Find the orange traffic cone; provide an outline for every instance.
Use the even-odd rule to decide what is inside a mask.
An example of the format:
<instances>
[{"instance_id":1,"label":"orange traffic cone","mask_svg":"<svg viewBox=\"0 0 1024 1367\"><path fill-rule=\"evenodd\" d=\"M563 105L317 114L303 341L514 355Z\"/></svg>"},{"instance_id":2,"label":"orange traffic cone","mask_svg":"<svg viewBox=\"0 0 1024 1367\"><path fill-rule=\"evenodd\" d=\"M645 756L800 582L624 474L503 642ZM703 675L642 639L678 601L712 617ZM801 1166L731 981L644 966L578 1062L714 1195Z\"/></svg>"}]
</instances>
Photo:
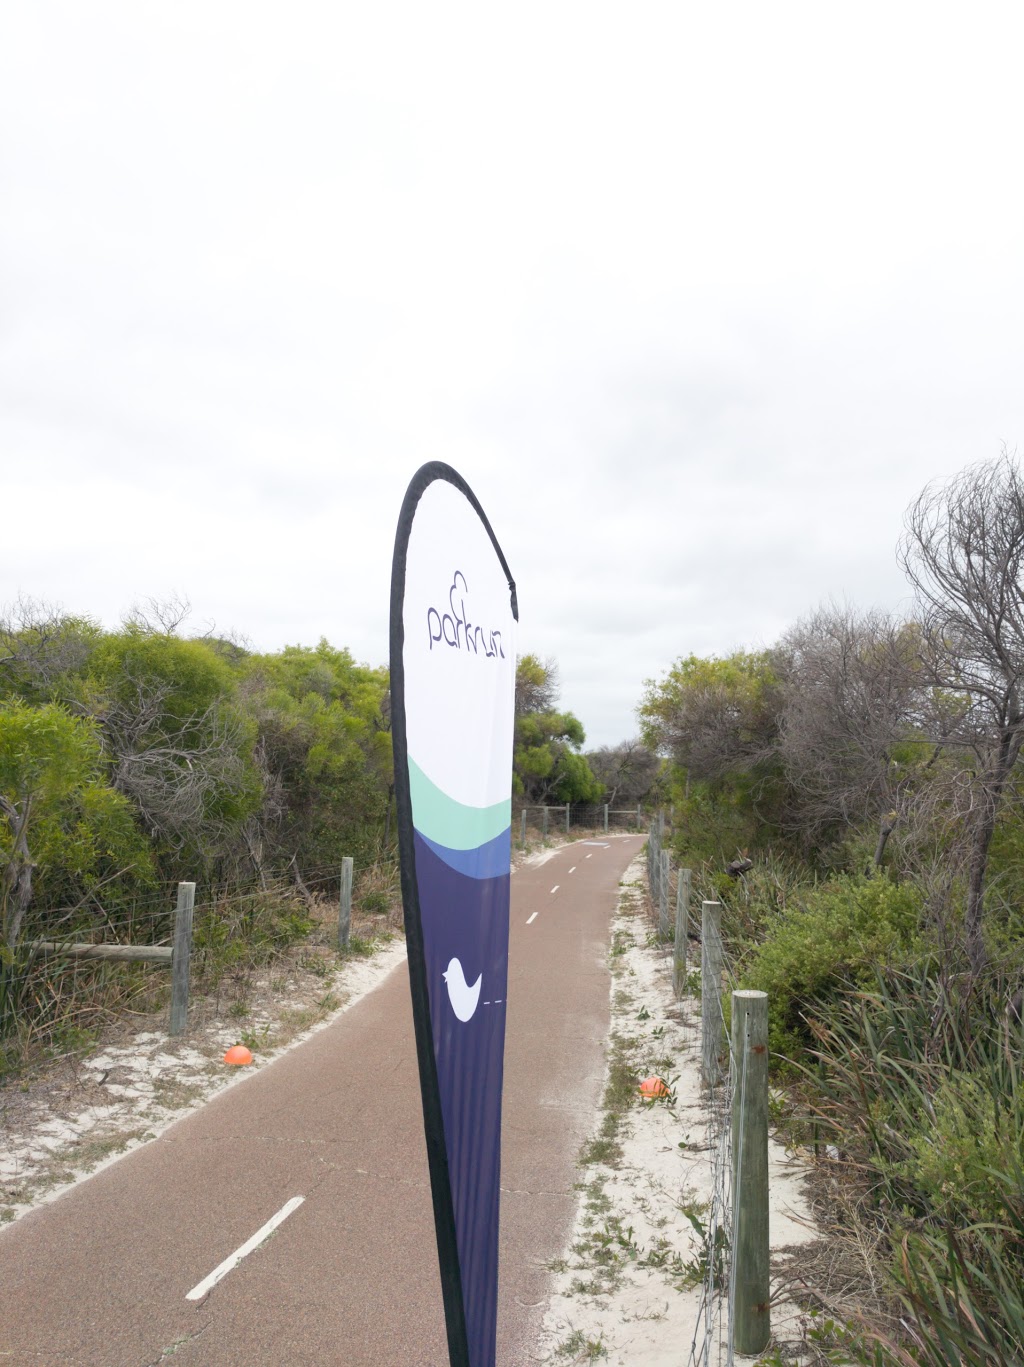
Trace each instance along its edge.
<instances>
[{"instance_id":1,"label":"orange traffic cone","mask_svg":"<svg viewBox=\"0 0 1024 1367\"><path fill-rule=\"evenodd\" d=\"M641 1097L645 1100L651 1101L670 1095L670 1090L666 1083L660 1077L652 1076L643 1080L639 1085Z\"/></svg>"}]
</instances>

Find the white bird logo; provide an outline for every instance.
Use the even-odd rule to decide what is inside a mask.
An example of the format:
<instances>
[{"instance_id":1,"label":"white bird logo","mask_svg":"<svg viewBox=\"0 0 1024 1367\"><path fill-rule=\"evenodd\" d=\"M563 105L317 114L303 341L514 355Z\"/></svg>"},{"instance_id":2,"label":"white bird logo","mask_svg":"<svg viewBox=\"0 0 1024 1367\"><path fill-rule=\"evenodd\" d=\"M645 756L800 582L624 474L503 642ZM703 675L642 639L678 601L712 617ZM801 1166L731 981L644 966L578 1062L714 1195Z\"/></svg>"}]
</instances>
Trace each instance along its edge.
<instances>
[{"instance_id":1,"label":"white bird logo","mask_svg":"<svg viewBox=\"0 0 1024 1367\"><path fill-rule=\"evenodd\" d=\"M482 974L478 976L476 982L471 986L467 984L461 963L458 958L451 958L447 969L443 974L452 1008L457 1018L464 1023L470 1020L476 1011L480 996L482 980Z\"/></svg>"}]
</instances>

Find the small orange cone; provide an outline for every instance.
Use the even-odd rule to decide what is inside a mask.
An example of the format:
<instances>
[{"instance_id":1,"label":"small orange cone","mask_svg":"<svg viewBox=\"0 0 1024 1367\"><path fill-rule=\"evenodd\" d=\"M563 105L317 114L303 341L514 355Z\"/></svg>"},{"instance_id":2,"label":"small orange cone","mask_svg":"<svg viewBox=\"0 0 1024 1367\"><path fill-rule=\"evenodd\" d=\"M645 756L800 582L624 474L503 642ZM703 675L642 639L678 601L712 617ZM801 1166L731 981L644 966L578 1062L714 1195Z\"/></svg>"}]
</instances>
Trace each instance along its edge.
<instances>
[{"instance_id":1,"label":"small orange cone","mask_svg":"<svg viewBox=\"0 0 1024 1367\"><path fill-rule=\"evenodd\" d=\"M242 1045L235 1045L228 1049L223 1058L224 1063L231 1065L246 1065L252 1063L253 1059L251 1051L246 1047Z\"/></svg>"},{"instance_id":2,"label":"small orange cone","mask_svg":"<svg viewBox=\"0 0 1024 1367\"><path fill-rule=\"evenodd\" d=\"M645 1100L651 1101L670 1095L670 1090L666 1083L660 1077L652 1076L643 1080L639 1085L641 1097Z\"/></svg>"}]
</instances>

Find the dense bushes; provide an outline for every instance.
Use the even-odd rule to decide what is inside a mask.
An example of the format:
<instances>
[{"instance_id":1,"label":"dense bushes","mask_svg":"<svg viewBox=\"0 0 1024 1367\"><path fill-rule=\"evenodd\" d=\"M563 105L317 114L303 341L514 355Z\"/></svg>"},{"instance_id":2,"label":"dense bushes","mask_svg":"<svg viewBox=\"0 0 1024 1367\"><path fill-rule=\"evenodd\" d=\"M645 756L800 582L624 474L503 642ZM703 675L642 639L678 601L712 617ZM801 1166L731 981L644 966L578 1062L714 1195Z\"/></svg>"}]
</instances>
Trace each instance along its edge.
<instances>
[{"instance_id":1,"label":"dense bushes","mask_svg":"<svg viewBox=\"0 0 1024 1367\"><path fill-rule=\"evenodd\" d=\"M72 908L98 904L118 911L149 895L155 882L249 880L262 884L286 871L305 877L349 853L365 861L384 839L392 790L387 671L357 665L349 653L322 642L314 649L291 647L275 655L257 655L215 639L186 639L136 620L108 633L91 623L21 605L20 618L0 622L0 906L4 914L0 943L14 948L31 905L37 932Z\"/></svg>"},{"instance_id":2,"label":"dense bushes","mask_svg":"<svg viewBox=\"0 0 1024 1367\"><path fill-rule=\"evenodd\" d=\"M749 951L740 973L745 987L767 992L769 999L770 1046L775 1053L794 1057L811 1042L812 1036L806 1018L806 1012L824 1013L847 989L872 983L879 966L902 964L916 940L922 897L910 884L898 885L883 877L869 878L844 875L808 888L770 922L764 940Z\"/></svg>"}]
</instances>

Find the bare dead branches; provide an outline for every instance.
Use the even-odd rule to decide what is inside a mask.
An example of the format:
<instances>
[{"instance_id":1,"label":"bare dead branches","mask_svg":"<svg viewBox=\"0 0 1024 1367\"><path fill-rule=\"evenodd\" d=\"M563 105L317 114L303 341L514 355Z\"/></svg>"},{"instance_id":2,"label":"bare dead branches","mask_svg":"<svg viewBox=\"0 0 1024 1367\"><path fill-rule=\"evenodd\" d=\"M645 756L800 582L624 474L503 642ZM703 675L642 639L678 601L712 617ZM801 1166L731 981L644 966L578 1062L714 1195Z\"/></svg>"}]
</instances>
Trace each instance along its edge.
<instances>
[{"instance_id":1,"label":"bare dead branches","mask_svg":"<svg viewBox=\"0 0 1024 1367\"><path fill-rule=\"evenodd\" d=\"M978 761L972 783L966 924L967 946L973 967L980 968L986 958L981 928L988 855L996 824L1024 738L1024 591L1020 582L1024 560L1024 485L1017 465L1005 451L999 459L964 470L945 486L929 486L909 509L899 557L916 591L921 627L920 664L945 715L934 718L934 724L947 730L946 742L970 747Z\"/></svg>"},{"instance_id":2,"label":"bare dead branches","mask_svg":"<svg viewBox=\"0 0 1024 1367\"><path fill-rule=\"evenodd\" d=\"M605 789L606 802L613 807L617 801L634 803L645 798L657 780L661 764L657 756L638 737L611 747L606 746L588 753L586 757L595 776Z\"/></svg>"},{"instance_id":3,"label":"bare dead branches","mask_svg":"<svg viewBox=\"0 0 1024 1367\"><path fill-rule=\"evenodd\" d=\"M191 615L192 605L187 597L175 591L163 599L152 596L134 604L124 618L124 627L134 627L145 632L155 634L174 635L185 620Z\"/></svg>"},{"instance_id":4,"label":"bare dead branches","mask_svg":"<svg viewBox=\"0 0 1024 1367\"><path fill-rule=\"evenodd\" d=\"M27 837L32 801L31 796L27 796L17 805L0 793L0 814L10 830L10 853L0 872L0 946L12 947L17 944L23 920L31 901L34 864L30 856Z\"/></svg>"},{"instance_id":5,"label":"bare dead branches","mask_svg":"<svg viewBox=\"0 0 1024 1367\"><path fill-rule=\"evenodd\" d=\"M175 722L167 705L173 690L169 684L149 676L126 673L119 696L108 696L95 716L102 729L111 764L111 785L134 803L149 834L177 850L205 828L207 835L217 820L210 810L213 800L241 790L245 779L239 723L220 703Z\"/></svg>"},{"instance_id":6,"label":"bare dead branches","mask_svg":"<svg viewBox=\"0 0 1024 1367\"><path fill-rule=\"evenodd\" d=\"M923 743L917 754L912 744L921 714L920 678L916 665L916 634L913 628L880 612L858 613L849 608L832 605L821 609L786 635L779 652L783 682L778 750L788 781L794 791L797 818L810 837L838 823L854 824L894 814L882 823L885 834L876 852L878 862L915 779L915 769L928 758Z\"/></svg>"},{"instance_id":7,"label":"bare dead branches","mask_svg":"<svg viewBox=\"0 0 1024 1367\"><path fill-rule=\"evenodd\" d=\"M6 673L23 694L37 692L42 696L62 677L82 668L93 645L95 630L92 623L65 613L62 609L41 600L20 597L0 614L0 673Z\"/></svg>"}]
</instances>

